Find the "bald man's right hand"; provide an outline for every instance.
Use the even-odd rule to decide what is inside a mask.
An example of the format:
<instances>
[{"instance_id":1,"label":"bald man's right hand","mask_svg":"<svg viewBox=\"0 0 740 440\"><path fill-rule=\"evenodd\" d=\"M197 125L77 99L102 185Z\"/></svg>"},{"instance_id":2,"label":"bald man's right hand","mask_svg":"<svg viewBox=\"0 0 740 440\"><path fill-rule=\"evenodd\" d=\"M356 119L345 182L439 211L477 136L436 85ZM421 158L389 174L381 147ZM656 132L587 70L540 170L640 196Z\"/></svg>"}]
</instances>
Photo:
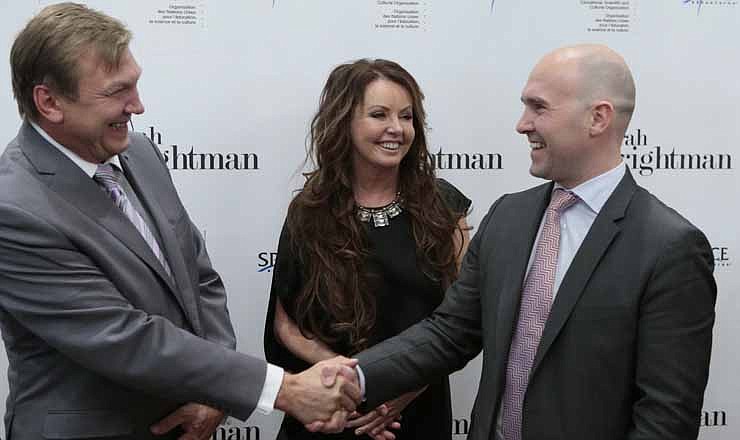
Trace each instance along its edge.
<instances>
[{"instance_id":1,"label":"bald man's right hand","mask_svg":"<svg viewBox=\"0 0 740 440\"><path fill-rule=\"evenodd\" d=\"M293 416L305 425L308 430L335 433L343 430L349 416L360 402L361 396L357 375L354 369L357 364L356 360L340 357L336 357L316 364L308 370L296 375L285 373L276 401L275 407Z\"/></svg>"}]
</instances>

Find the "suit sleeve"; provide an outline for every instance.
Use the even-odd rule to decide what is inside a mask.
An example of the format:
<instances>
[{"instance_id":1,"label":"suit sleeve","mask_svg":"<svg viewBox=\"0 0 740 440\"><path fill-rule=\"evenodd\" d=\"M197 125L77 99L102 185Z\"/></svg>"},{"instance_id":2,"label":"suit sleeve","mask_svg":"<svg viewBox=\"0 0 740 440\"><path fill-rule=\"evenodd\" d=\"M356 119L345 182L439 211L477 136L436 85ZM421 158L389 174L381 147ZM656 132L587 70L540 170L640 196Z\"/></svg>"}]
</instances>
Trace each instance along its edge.
<instances>
[{"instance_id":1,"label":"suit sleeve","mask_svg":"<svg viewBox=\"0 0 740 440\"><path fill-rule=\"evenodd\" d=\"M396 336L381 343L357 355L365 378L366 403L368 407L375 407L379 404L403 393L418 388L440 376L446 375L463 367L482 350L480 285L479 281L482 244L499 199L482 221L466 253L458 279L447 290L444 301L429 317Z\"/></svg>"},{"instance_id":2,"label":"suit sleeve","mask_svg":"<svg viewBox=\"0 0 740 440\"><path fill-rule=\"evenodd\" d=\"M196 336L176 326L163 317L135 308L116 288L93 260L83 253L62 233L51 224L15 205L0 204L0 307L22 326L53 349L79 363L82 367L122 385L174 400L202 402L225 409L238 418L246 419L256 406L266 374L266 362Z\"/></svg>"},{"instance_id":3,"label":"suit sleeve","mask_svg":"<svg viewBox=\"0 0 740 440\"><path fill-rule=\"evenodd\" d=\"M191 221L191 226L196 257L198 280L198 296L200 307L200 316L205 338L231 349L236 349L236 338L227 307L226 293L222 279L212 266L210 259L207 253L204 240L198 228Z\"/></svg>"},{"instance_id":4,"label":"suit sleeve","mask_svg":"<svg viewBox=\"0 0 740 440\"><path fill-rule=\"evenodd\" d=\"M697 437L705 387L707 383L712 340L712 329L715 317L716 286L713 276L713 257L710 245L701 232L693 228L675 239L662 253L662 257L657 263L641 305L636 346L636 390L638 398L633 408L633 427L627 439L658 439L693 440Z\"/></svg>"}]
</instances>

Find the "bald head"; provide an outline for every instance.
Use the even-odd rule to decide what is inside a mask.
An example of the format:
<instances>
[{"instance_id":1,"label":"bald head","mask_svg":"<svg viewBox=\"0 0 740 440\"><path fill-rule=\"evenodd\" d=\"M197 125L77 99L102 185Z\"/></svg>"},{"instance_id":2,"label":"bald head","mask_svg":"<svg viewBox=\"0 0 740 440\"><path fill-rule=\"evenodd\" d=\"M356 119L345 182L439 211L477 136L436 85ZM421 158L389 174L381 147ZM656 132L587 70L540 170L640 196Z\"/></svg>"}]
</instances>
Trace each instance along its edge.
<instances>
[{"instance_id":1,"label":"bald head","mask_svg":"<svg viewBox=\"0 0 740 440\"><path fill-rule=\"evenodd\" d=\"M635 87L630 71L622 57L609 48L599 45L580 45L558 49L544 56L532 71L523 90L521 99L525 109L515 129L520 133L526 135L530 143L532 163L530 174L555 181L568 188L575 186L616 167L621 161L620 149L634 108L635 98Z\"/></svg>"},{"instance_id":2,"label":"bald head","mask_svg":"<svg viewBox=\"0 0 740 440\"><path fill-rule=\"evenodd\" d=\"M635 107L635 84L629 68L621 55L604 45L585 44L560 48L546 55L538 65L569 71L573 75L577 87L574 91L579 98L586 104L591 104L597 101L609 101L613 106L617 117L615 121L619 128L626 130Z\"/></svg>"}]
</instances>

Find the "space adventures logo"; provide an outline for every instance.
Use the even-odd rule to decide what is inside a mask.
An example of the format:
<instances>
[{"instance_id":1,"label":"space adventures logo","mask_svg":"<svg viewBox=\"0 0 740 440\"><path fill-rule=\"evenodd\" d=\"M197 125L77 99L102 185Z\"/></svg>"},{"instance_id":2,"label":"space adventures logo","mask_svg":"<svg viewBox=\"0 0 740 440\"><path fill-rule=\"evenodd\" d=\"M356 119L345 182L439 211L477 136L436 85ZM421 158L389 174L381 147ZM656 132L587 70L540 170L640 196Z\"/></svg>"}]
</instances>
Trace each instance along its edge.
<instances>
[{"instance_id":1,"label":"space adventures logo","mask_svg":"<svg viewBox=\"0 0 740 440\"><path fill-rule=\"evenodd\" d=\"M722 8L735 7L739 4L738 0L680 0L683 6L692 8L696 10L696 14L699 16L703 9L712 8Z\"/></svg>"}]
</instances>

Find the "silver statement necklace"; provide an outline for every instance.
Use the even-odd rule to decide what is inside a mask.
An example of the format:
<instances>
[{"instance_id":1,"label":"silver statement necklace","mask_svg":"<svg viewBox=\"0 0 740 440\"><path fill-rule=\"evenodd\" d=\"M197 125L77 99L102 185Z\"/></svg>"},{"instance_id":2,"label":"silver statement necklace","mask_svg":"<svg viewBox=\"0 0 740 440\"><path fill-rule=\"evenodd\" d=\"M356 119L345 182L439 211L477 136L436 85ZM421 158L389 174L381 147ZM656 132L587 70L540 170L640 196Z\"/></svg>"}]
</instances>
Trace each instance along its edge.
<instances>
[{"instance_id":1,"label":"silver statement necklace","mask_svg":"<svg viewBox=\"0 0 740 440\"><path fill-rule=\"evenodd\" d=\"M373 227L382 227L390 225L390 219L399 215L403 209L403 199L398 191L393 201L384 206L376 208L368 208L356 203L357 213L359 220L368 224L372 220Z\"/></svg>"}]
</instances>

